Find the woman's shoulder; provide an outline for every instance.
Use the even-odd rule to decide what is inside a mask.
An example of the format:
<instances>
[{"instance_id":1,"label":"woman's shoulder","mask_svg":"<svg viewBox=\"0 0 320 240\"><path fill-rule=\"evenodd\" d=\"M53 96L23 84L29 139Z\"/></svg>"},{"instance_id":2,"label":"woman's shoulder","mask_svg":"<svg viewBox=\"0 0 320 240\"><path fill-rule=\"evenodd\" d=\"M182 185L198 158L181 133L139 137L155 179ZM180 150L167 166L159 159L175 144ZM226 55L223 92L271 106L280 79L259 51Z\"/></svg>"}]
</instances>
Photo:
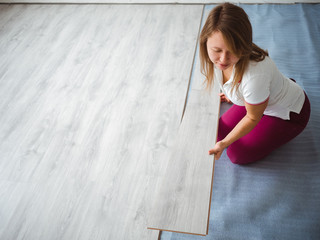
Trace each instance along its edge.
<instances>
[{"instance_id":1,"label":"woman's shoulder","mask_svg":"<svg viewBox=\"0 0 320 240\"><path fill-rule=\"evenodd\" d=\"M277 69L276 65L270 57L266 56L265 59L259 62L258 62L251 60L248 65L247 69L244 74L243 77L246 78L251 78L255 76L259 76L271 77L273 74Z\"/></svg>"},{"instance_id":2,"label":"woman's shoulder","mask_svg":"<svg viewBox=\"0 0 320 240\"><path fill-rule=\"evenodd\" d=\"M248 70L251 71L258 71L258 72L266 70L267 71L275 67L276 67L272 59L268 56L267 55L264 59L264 60L257 62L253 60L251 60L249 61Z\"/></svg>"},{"instance_id":3,"label":"woman's shoulder","mask_svg":"<svg viewBox=\"0 0 320 240\"><path fill-rule=\"evenodd\" d=\"M273 79L273 75L275 71L276 67L274 63L270 57L266 56L265 59L259 62L254 61L250 61L246 71L245 72L242 78L243 85L250 84L251 84L256 81L270 81Z\"/></svg>"}]
</instances>

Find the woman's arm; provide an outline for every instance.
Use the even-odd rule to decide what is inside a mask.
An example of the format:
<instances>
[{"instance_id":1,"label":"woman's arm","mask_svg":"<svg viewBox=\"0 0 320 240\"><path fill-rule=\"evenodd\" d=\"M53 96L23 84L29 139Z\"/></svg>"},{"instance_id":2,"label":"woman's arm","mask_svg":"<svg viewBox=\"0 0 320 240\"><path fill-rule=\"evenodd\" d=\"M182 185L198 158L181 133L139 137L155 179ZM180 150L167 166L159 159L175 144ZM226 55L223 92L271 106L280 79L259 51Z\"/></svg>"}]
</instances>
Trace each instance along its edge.
<instances>
[{"instance_id":1,"label":"woman's arm","mask_svg":"<svg viewBox=\"0 0 320 240\"><path fill-rule=\"evenodd\" d=\"M236 141L250 132L258 123L261 119L266 108L268 104L268 98L266 101L261 104L257 105L253 105L246 103L245 104L246 110L247 112L245 116L224 139L216 143L216 144L213 149L209 149L209 154L215 154L217 160L219 159L224 149Z\"/></svg>"}]
</instances>

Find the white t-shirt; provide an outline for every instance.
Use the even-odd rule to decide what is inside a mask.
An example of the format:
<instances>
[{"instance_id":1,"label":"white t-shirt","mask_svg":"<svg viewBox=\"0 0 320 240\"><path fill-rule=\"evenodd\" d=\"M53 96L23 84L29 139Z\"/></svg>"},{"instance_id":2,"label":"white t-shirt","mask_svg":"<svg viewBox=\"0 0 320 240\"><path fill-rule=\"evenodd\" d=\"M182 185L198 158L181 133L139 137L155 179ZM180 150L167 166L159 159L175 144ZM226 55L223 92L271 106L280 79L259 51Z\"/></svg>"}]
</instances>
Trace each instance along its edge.
<instances>
[{"instance_id":1,"label":"white t-shirt","mask_svg":"<svg viewBox=\"0 0 320 240\"><path fill-rule=\"evenodd\" d=\"M223 80L222 71L215 67L214 72L214 80L218 82L223 93L236 105L243 106L245 102L252 105L260 104L269 99L268 105L264 113L265 115L274 116L287 120L290 120L290 112L300 113L305 99L304 91L300 86L290 79L284 76L278 69L273 61L268 57L267 57L261 62L250 61L249 65L242 78L237 92L231 93L232 83L235 71L235 67L233 68L233 72L229 80L223 85Z\"/></svg>"}]
</instances>

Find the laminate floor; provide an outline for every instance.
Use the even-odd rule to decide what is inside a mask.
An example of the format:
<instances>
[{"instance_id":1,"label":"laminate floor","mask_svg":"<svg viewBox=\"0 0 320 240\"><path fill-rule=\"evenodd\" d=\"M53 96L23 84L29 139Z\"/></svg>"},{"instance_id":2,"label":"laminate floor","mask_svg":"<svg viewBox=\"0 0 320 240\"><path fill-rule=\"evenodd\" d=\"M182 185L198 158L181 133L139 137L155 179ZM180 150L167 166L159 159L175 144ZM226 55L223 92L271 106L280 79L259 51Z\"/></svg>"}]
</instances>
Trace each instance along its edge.
<instances>
[{"instance_id":1,"label":"laminate floor","mask_svg":"<svg viewBox=\"0 0 320 240\"><path fill-rule=\"evenodd\" d=\"M158 238L158 231L146 230L146 204L150 199L151 177L161 165L161 160L165 157L166 149L172 145L180 123L191 71L203 6L198 5L18 5L0 5L0 239L10 240L15 239L67 239L150 240Z\"/></svg>"}]
</instances>

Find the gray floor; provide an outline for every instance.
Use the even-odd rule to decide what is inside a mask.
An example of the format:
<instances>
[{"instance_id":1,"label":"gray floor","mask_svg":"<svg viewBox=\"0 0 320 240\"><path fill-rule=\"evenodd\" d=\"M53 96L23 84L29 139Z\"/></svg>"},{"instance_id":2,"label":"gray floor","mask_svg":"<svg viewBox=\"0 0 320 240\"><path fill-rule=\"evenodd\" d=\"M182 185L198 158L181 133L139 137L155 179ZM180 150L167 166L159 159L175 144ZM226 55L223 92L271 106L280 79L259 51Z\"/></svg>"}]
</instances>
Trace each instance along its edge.
<instances>
[{"instance_id":1,"label":"gray floor","mask_svg":"<svg viewBox=\"0 0 320 240\"><path fill-rule=\"evenodd\" d=\"M0 198L0 239L30 239L85 239L150 240L158 238L158 231L146 230L146 208L151 195L148 191L150 179L159 168L166 149L170 146L179 126L185 102L200 24L203 5L48 5L0 5Z\"/></svg>"}]
</instances>

